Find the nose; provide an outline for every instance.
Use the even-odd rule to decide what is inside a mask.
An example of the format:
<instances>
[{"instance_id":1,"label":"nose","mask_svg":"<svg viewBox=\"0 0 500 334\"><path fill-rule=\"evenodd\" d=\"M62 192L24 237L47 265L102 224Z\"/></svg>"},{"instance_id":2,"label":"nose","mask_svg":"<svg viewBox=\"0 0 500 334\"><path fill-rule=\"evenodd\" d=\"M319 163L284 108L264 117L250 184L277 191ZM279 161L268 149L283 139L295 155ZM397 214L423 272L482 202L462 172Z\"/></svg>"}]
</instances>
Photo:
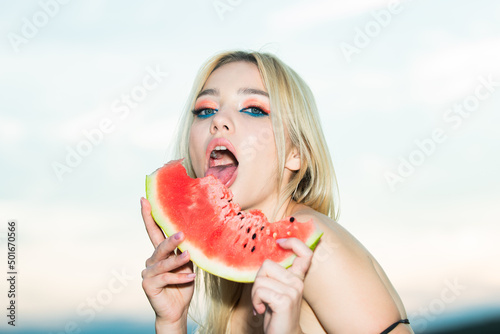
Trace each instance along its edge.
<instances>
[{"instance_id":1,"label":"nose","mask_svg":"<svg viewBox=\"0 0 500 334\"><path fill-rule=\"evenodd\" d=\"M234 123L230 115L228 114L230 114L229 110L223 110L219 109L219 111L212 117L212 121L210 130L211 134L215 134L218 132L223 132L232 133L234 130Z\"/></svg>"}]
</instances>

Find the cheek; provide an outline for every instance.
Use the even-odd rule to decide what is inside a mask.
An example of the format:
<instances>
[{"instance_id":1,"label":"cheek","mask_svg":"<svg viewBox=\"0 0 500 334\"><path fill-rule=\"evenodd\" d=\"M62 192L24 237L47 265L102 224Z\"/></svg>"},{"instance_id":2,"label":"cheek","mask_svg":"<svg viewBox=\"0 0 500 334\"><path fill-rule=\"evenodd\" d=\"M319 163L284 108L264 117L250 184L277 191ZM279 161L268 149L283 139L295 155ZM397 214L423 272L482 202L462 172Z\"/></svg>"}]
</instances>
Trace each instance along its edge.
<instances>
[{"instance_id":1,"label":"cheek","mask_svg":"<svg viewBox=\"0 0 500 334\"><path fill-rule=\"evenodd\" d=\"M268 152L272 147L272 151L275 152L275 148L276 144L275 143L275 139L273 129L271 124L267 124L267 126L262 128L259 132L260 141L267 149L268 147Z\"/></svg>"},{"instance_id":2,"label":"cheek","mask_svg":"<svg viewBox=\"0 0 500 334\"><path fill-rule=\"evenodd\" d=\"M275 169L277 165L277 161L278 159L274 135L271 127L261 127L256 133L253 149L255 150L255 168L261 172L261 175L275 173Z\"/></svg>"},{"instance_id":3,"label":"cheek","mask_svg":"<svg viewBox=\"0 0 500 334\"><path fill-rule=\"evenodd\" d=\"M260 129L258 133L258 139L259 145L262 149L262 154L266 159L268 164L275 164L277 159L277 155L275 139L271 124L269 125Z\"/></svg>"}]
</instances>

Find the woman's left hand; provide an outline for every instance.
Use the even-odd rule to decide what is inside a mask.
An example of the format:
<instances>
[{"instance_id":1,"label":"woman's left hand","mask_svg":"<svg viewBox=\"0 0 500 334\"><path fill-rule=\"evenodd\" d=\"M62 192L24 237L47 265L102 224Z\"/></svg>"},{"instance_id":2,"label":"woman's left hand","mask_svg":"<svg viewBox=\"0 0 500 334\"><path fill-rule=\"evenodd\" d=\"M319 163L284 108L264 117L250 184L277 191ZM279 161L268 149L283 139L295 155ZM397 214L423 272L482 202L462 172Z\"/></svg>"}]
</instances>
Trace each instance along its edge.
<instances>
[{"instance_id":1,"label":"woman's left hand","mask_svg":"<svg viewBox=\"0 0 500 334\"><path fill-rule=\"evenodd\" d=\"M252 302L255 312L259 314L264 314L264 332L268 334L276 334L285 333L287 334L302 333L299 322L305 275L310 267L313 254L312 250L301 241L295 238L277 240L278 244L283 248L292 250L297 256L294 260L292 266L286 269L275 263L267 259L258 271L251 293Z\"/></svg>"}]
</instances>

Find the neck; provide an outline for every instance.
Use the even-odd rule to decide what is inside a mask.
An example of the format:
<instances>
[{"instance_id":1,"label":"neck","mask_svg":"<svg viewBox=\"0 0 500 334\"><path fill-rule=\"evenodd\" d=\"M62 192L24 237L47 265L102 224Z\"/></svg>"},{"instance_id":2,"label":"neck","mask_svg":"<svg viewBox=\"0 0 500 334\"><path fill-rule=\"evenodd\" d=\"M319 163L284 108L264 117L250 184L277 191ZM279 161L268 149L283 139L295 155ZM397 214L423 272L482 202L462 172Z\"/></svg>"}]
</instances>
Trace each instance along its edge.
<instances>
[{"instance_id":1,"label":"neck","mask_svg":"<svg viewBox=\"0 0 500 334\"><path fill-rule=\"evenodd\" d=\"M290 198L289 198L282 203L279 203L278 196L275 196L271 199L264 202L268 205L262 205L258 207L252 208L247 208L244 210L257 209L263 212L270 222L278 221L286 217L291 215L292 213L296 211L296 207L301 205L298 204Z\"/></svg>"}]
</instances>

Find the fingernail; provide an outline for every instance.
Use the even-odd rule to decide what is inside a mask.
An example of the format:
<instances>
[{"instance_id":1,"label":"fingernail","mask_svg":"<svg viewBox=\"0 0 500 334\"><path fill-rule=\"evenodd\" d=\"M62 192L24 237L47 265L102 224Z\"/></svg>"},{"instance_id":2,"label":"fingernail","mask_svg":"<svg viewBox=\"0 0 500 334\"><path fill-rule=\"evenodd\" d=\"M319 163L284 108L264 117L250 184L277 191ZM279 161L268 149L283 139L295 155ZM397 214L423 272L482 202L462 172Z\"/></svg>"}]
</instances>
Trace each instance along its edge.
<instances>
[{"instance_id":1,"label":"fingernail","mask_svg":"<svg viewBox=\"0 0 500 334\"><path fill-rule=\"evenodd\" d=\"M257 314L256 310L253 308L253 315L256 316Z\"/></svg>"},{"instance_id":2,"label":"fingernail","mask_svg":"<svg viewBox=\"0 0 500 334\"><path fill-rule=\"evenodd\" d=\"M186 276L188 278L195 278L196 276L196 274L195 273L191 273Z\"/></svg>"},{"instance_id":3,"label":"fingernail","mask_svg":"<svg viewBox=\"0 0 500 334\"><path fill-rule=\"evenodd\" d=\"M174 237L176 240L180 240L182 236L182 232L177 232L174 236Z\"/></svg>"},{"instance_id":4,"label":"fingernail","mask_svg":"<svg viewBox=\"0 0 500 334\"><path fill-rule=\"evenodd\" d=\"M141 208L143 205L143 203L144 197L141 197L140 200Z\"/></svg>"},{"instance_id":5,"label":"fingernail","mask_svg":"<svg viewBox=\"0 0 500 334\"><path fill-rule=\"evenodd\" d=\"M186 250L183 252L182 253L180 256L180 257L184 258L188 255L188 251Z\"/></svg>"},{"instance_id":6,"label":"fingernail","mask_svg":"<svg viewBox=\"0 0 500 334\"><path fill-rule=\"evenodd\" d=\"M286 238L280 238L282 239L277 239L276 242L278 244L280 244L286 241Z\"/></svg>"}]
</instances>

